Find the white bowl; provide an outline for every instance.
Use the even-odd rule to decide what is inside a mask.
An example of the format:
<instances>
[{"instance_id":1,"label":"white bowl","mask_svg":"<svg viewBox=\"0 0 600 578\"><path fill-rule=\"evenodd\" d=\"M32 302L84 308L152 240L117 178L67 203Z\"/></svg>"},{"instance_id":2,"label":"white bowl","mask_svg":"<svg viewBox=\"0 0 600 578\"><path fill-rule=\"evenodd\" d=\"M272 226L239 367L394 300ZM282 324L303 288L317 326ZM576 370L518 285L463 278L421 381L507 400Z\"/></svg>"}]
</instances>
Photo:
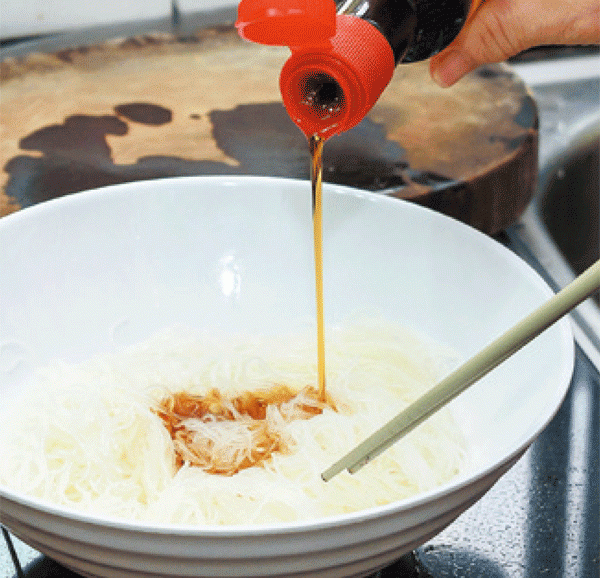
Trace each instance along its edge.
<instances>
[{"instance_id":1,"label":"white bowl","mask_svg":"<svg viewBox=\"0 0 600 578\"><path fill-rule=\"evenodd\" d=\"M145 339L154 332L178 322L202 327L275 334L314 314L314 290L310 183L283 179L232 177L194 177L131 183L73 195L25 209L0 220L0 394L5 412L16 411L11 402L32 370L57 357L76 361ZM566 392L573 367L573 342L569 322L563 319L451 403L473 447L474 469L443 486L414 498L356 513L314 521L250 527L190 527L131 523L72 512L0 487L0 521L24 541L87 577L264 576L342 577L366 575L386 565L440 531L481 496L515 462L555 414ZM325 316L327 324L338 323L357 309L369 308L455 348L466 359L551 296L551 290L530 267L497 242L460 223L407 202L337 186L325 186L324 207Z\"/></svg>"}]
</instances>

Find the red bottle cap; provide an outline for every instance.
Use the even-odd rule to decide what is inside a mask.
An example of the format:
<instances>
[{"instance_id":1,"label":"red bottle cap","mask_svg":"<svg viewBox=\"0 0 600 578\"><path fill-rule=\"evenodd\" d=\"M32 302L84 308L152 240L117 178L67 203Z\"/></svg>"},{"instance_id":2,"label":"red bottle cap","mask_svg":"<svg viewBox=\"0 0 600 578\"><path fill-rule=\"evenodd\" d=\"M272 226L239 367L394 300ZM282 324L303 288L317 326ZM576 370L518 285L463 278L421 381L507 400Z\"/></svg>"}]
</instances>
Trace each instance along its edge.
<instances>
[{"instance_id":1,"label":"red bottle cap","mask_svg":"<svg viewBox=\"0 0 600 578\"><path fill-rule=\"evenodd\" d=\"M336 5L334 0L241 0L238 7L238 17L236 26L241 37L247 40L262 44L294 47L318 44L325 42L335 34L336 18Z\"/></svg>"},{"instance_id":2,"label":"red bottle cap","mask_svg":"<svg viewBox=\"0 0 600 578\"><path fill-rule=\"evenodd\" d=\"M280 87L284 104L290 117L308 137L318 133L323 139L347 130L360 122L375 103L393 76L395 61L393 52L387 40L372 24L355 16L339 15L336 19L336 34L330 41L330 45L292 47L292 55L281 70Z\"/></svg>"}]
</instances>

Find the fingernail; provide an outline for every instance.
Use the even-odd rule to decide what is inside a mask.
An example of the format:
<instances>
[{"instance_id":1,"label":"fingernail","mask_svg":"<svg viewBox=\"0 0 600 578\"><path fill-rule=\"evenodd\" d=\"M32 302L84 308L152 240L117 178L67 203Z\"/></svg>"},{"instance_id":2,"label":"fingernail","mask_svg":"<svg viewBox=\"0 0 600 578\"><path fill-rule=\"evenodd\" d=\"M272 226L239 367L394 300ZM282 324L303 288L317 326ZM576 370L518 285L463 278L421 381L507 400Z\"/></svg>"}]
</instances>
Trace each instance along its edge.
<instances>
[{"instance_id":1,"label":"fingernail","mask_svg":"<svg viewBox=\"0 0 600 578\"><path fill-rule=\"evenodd\" d=\"M450 51L434 63L432 67L431 74L434 81L440 86L445 88L451 86L469 72L475 67L471 60L461 52L457 51Z\"/></svg>"}]
</instances>

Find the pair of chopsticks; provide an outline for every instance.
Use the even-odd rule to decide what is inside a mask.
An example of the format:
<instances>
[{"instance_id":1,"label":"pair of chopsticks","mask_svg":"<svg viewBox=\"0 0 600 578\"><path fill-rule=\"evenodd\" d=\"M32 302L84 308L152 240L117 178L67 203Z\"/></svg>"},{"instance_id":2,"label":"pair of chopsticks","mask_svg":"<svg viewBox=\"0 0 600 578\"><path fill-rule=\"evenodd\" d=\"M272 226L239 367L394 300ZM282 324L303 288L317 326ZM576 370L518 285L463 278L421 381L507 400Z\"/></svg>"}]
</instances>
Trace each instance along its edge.
<instances>
[{"instance_id":1,"label":"pair of chopsticks","mask_svg":"<svg viewBox=\"0 0 600 578\"><path fill-rule=\"evenodd\" d=\"M322 479L326 482L345 469L354 473L460 394L466 389L532 340L559 319L600 288L600 259L567 286L530 314L454 371L360 444L322 473Z\"/></svg>"}]
</instances>

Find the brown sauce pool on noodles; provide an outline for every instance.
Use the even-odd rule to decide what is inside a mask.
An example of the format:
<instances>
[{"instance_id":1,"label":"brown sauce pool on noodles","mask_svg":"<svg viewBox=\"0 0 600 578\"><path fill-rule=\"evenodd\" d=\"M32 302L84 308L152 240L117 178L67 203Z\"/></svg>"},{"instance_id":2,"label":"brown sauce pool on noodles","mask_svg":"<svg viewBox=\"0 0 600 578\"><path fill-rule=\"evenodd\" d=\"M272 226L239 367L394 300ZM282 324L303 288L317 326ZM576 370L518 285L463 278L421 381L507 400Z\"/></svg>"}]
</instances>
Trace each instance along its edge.
<instances>
[{"instance_id":1,"label":"brown sauce pool on noodles","mask_svg":"<svg viewBox=\"0 0 600 578\"><path fill-rule=\"evenodd\" d=\"M245 392L233 397L226 397L217 389L212 389L205 395L196 395L185 392L177 392L164 397L153 411L160 417L174 443L177 470L185 464L201 468L209 473L230 476L250 467L263 465L275 452L286 453L289 447L280 430L267 420L268 406L275 406L285 422L301 419L309 419L322 413L325 407L336 409L330 397L324 402L320 401L318 391L308 386L298 393L285 385L275 385L268 389ZM203 425L209 426L217 437L230 435L231 431L228 426L237 426L246 443L237 447L232 443L225 448L216 444L212 436L203 434L201 430Z\"/></svg>"}]
</instances>

